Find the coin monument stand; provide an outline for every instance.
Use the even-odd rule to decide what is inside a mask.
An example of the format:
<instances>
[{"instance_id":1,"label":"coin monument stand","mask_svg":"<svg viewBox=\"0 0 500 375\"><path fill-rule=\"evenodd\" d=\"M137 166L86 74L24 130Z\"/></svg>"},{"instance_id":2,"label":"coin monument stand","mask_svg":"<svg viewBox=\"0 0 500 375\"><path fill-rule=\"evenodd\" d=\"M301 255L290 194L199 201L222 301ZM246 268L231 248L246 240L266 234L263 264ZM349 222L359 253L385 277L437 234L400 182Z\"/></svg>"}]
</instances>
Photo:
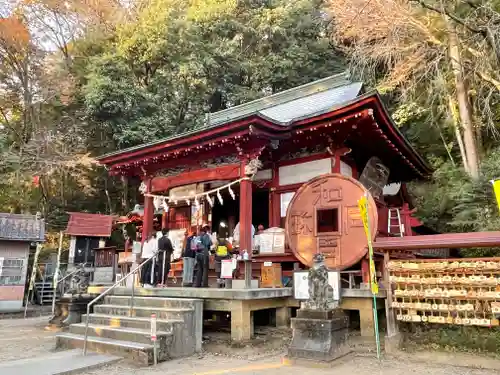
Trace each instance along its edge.
<instances>
[{"instance_id":1,"label":"coin monument stand","mask_svg":"<svg viewBox=\"0 0 500 375\"><path fill-rule=\"evenodd\" d=\"M324 262L324 257L320 252L313 256L313 264L308 273L309 300L305 301L297 312L297 317L291 319L293 334L292 342L288 351L288 358L292 360L309 360L325 362L330 362L349 353L350 349L347 344L348 328L348 319L343 310L338 307L339 301L333 301L333 290L328 281L328 269Z\"/></svg>"}]
</instances>

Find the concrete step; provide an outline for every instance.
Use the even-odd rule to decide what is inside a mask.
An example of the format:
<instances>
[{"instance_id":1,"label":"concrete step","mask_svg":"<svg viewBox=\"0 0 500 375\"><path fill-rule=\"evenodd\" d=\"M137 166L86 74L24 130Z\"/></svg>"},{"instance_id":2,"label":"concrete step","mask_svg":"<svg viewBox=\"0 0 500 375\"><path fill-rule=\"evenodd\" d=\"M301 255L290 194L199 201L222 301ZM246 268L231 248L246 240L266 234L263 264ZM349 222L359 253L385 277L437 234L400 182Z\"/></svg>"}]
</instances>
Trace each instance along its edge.
<instances>
[{"instance_id":1,"label":"concrete step","mask_svg":"<svg viewBox=\"0 0 500 375\"><path fill-rule=\"evenodd\" d=\"M151 330L122 327L112 327L104 325L89 324L88 329L88 336L107 338L116 340L129 341L146 344L151 344ZM169 346L171 345L173 333L159 330L157 332L158 341L163 342ZM74 334L85 335L86 323L79 323L70 325L69 332Z\"/></svg>"},{"instance_id":2,"label":"concrete step","mask_svg":"<svg viewBox=\"0 0 500 375\"><path fill-rule=\"evenodd\" d=\"M100 314L90 314L89 319L89 324L103 325L113 327L119 327L149 330L151 325L151 321L150 317L134 317ZM157 329L162 331L171 332L175 325L179 325L184 323L182 319L174 320L167 320L157 319ZM82 322L86 324L87 318L86 314L82 316Z\"/></svg>"},{"instance_id":3,"label":"concrete step","mask_svg":"<svg viewBox=\"0 0 500 375\"><path fill-rule=\"evenodd\" d=\"M187 308L194 309L195 305L199 300L186 298L176 298L154 297L144 297L134 296L134 306L145 307L177 308ZM131 296L117 296L113 295L111 296L105 296L105 304L127 306L131 305Z\"/></svg>"},{"instance_id":4,"label":"concrete step","mask_svg":"<svg viewBox=\"0 0 500 375\"><path fill-rule=\"evenodd\" d=\"M151 344L146 344L128 341L118 340L100 337L95 337L89 336L87 339L87 351L92 352L111 354L126 358L127 360L137 364L145 366L153 364L154 359L153 355L155 347ZM56 336L56 348L61 349L70 349L83 348L84 344L84 335L69 333L58 333ZM168 354L158 343L158 360L161 361L168 359Z\"/></svg>"},{"instance_id":5,"label":"concrete step","mask_svg":"<svg viewBox=\"0 0 500 375\"><path fill-rule=\"evenodd\" d=\"M142 317L149 317L155 312L158 319L167 320L182 320L186 322L191 319L187 319L187 315L192 316L194 309L184 308L170 308L148 307L144 307L134 306L131 312L131 316ZM126 306L116 305L110 305L104 304L94 306L94 312L98 314L102 314L124 316L129 316L130 308Z\"/></svg>"},{"instance_id":6,"label":"concrete step","mask_svg":"<svg viewBox=\"0 0 500 375\"><path fill-rule=\"evenodd\" d=\"M66 351L46 354L39 357L33 357L19 360L0 362L0 374L5 375L65 375L78 373L87 371L116 362L122 359L122 357L90 353L84 357L80 349Z\"/></svg>"}]
</instances>

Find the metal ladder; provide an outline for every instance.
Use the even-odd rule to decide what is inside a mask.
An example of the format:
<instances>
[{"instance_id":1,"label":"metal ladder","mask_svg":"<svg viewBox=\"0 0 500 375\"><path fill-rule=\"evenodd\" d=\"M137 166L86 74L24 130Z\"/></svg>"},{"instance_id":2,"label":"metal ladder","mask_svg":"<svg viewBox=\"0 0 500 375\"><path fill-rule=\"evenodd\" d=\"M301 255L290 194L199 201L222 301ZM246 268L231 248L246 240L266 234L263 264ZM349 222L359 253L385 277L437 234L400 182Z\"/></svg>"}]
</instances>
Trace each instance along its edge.
<instances>
[{"instance_id":1,"label":"metal ladder","mask_svg":"<svg viewBox=\"0 0 500 375\"><path fill-rule=\"evenodd\" d=\"M400 209L398 208L389 208L388 213L388 233L389 235L393 235L397 237L403 237L404 235L404 226L401 221ZM396 231L392 229L397 228L397 231Z\"/></svg>"}]
</instances>

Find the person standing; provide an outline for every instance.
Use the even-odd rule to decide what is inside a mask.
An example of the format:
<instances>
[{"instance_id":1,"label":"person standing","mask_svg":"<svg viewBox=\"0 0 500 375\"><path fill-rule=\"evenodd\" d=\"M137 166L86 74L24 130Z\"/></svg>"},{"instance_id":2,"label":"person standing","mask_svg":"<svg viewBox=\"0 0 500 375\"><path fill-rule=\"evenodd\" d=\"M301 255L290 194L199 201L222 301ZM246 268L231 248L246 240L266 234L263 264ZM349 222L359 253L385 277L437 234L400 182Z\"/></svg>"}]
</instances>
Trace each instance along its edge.
<instances>
[{"instance_id":1,"label":"person standing","mask_svg":"<svg viewBox=\"0 0 500 375\"><path fill-rule=\"evenodd\" d=\"M168 277L171 265L171 259L173 251L174 251L172 243L168 236L169 230L165 228L162 231L162 237L160 237L158 241L158 245L159 257L158 256L159 263L159 267L161 267L160 278L160 283L165 286L167 285Z\"/></svg>"},{"instance_id":2,"label":"person standing","mask_svg":"<svg viewBox=\"0 0 500 375\"><path fill-rule=\"evenodd\" d=\"M195 264L195 259L197 250L195 238L197 238L193 230L186 238L182 255L183 259L183 280L182 282L184 287L189 287L193 286L193 276Z\"/></svg>"},{"instance_id":3,"label":"person standing","mask_svg":"<svg viewBox=\"0 0 500 375\"><path fill-rule=\"evenodd\" d=\"M204 225L200 231L199 238L195 239L196 243L196 261L198 268L196 275L195 286L208 288L209 257L209 252L212 245L212 241L208 232L209 228L208 225Z\"/></svg>"},{"instance_id":4,"label":"person standing","mask_svg":"<svg viewBox=\"0 0 500 375\"><path fill-rule=\"evenodd\" d=\"M143 287L152 286L156 286L157 282L157 272L156 257L152 256L157 254L158 247L157 249L158 244L157 240L153 234L149 234L146 241L144 242L141 257L143 263L147 261L147 263L142 266L141 273L141 282ZM154 257L151 259L149 258Z\"/></svg>"},{"instance_id":5,"label":"person standing","mask_svg":"<svg viewBox=\"0 0 500 375\"><path fill-rule=\"evenodd\" d=\"M215 271L218 277L217 281L218 287L222 287L225 283L221 276L222 266L222 261L224 260L231 259L231 253L233 249L232 245L224 238L220 237L217 239L217 243L215 247Z\"/></svg>"}]
</instances>

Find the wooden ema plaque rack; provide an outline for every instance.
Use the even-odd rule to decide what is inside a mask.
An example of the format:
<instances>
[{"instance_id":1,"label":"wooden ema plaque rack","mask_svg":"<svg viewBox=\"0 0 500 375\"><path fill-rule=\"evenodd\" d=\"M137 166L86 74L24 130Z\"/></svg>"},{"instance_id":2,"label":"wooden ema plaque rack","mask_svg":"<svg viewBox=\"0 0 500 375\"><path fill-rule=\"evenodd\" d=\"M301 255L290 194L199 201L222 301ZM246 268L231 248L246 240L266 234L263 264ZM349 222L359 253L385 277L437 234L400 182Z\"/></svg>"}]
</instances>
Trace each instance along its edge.
<instances>
[{"instance_id":1,"label":"wooden ema plaque rack","mask_svg":"<svg viewBox=\"0 0 500 375\"><path fill-rule=\"evenodd\" d=\"M407 322L425 322L443 324L484 326L484 327L499 326L500 308L500 258L478 258L470 259L459 259L424 261L413 260L389 261L388 266L392 288L392 300L391 307L396 311L396 320Z\"/></svg>"}]
</instances>

